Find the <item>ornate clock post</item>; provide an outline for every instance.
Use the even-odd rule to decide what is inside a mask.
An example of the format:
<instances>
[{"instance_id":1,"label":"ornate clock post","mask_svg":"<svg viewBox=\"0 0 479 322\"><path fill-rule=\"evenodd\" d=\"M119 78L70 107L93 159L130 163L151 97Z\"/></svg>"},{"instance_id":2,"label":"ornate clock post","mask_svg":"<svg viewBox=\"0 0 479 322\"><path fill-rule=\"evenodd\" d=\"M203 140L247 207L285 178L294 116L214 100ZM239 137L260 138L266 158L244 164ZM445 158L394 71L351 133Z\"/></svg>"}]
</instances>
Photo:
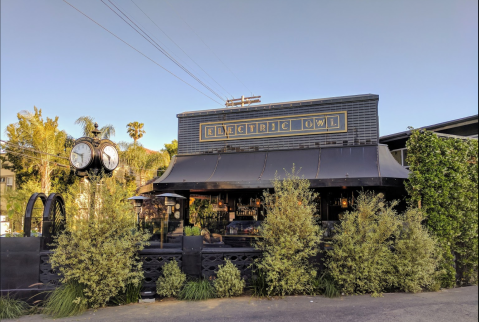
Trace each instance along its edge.
<instances>
[{"instance_id":1,"label":"ornate clock post","mask_svg":"<svg viewBox=\"0 0 479 322\"><path fill-rule=\"evenodd\" d=\"M75 174L80 177L84 177L88 176L88 172L92 172L95 174L99 174L103 170L103 174L111 174L115 170L119 163L119 158L118 151L115 144L111 141L107 139L100 139L100 135L101 131L98 130L98 124L95 122L95 129L91 132L94 134L94 138L86 137L82 137L76 140L70 155L70 163L75 170Z\"/></svg>"}]
</instances>

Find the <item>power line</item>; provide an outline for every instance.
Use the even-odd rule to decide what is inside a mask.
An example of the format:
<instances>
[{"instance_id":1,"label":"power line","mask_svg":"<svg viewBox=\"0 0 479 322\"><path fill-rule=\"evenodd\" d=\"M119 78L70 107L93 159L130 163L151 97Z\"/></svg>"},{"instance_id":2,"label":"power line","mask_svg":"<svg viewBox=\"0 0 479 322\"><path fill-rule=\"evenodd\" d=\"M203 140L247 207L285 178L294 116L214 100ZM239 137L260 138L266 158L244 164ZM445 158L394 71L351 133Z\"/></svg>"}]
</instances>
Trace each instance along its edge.
<instances>
[{"instance_id":1,"label":"power line","mask_svg":"<svg viewBox=\"0 0 479 322\"><path fill-rule=\"evenodd\" d=\"M28 155L16 152L10 151L6 152L9 153L11 153L19 155L27 158L34 159L38 160L43 161L49 162L61 167L70 168L70 166L62 164L52 161L46 160Z\"/></svg>"},{"instance_id":2,"label":"power line","mask_svg":"<svg viewBox=\"0 0 479 322\"><path fill-rule=\"evenodd\" d=\"M197 77L173 57L163 48L154 40L141 28L110 0L108 0L116 9L132 23L137 27L134 27L129 23L112 8L105 2L102 0L100 1L105 5L126 23L146 40L158 50L179 67L199 83L207 89L216 96L222 100L225 99L222 97ZM138 28L142 33L139 32L136 28Z\"/></svg>"},{"instance_id":3,"label":"power line","mask_svg":"<svg viewBox=\"0 0 479 322\"><path fill-rule=\"evenodd\" d=\"M236 75L216 54L205 42L196 32L179 14L176 10L170 3L168 0L165 1L168 3L168 4L173 10L178 17L190 28L193 32L203 43L214 55L233 75L251 94L252 95L253 95L252 91L239 79Z\"/></svg>"},{"instance_id":4,"label":"power line","mask_svg":"<svg viewBox=\"0 0 479 322\"><path fill-rule=\"evenodd\" d=\"M12 143L7 141L1 140L0 141L1 142L8 145L23 149L30 150L33 152L49 155L57 158L61 158L63 159L70 160L66 157L58 156L56 155L41 151L39 151L29 147L24 147L17 144ZM11 151L6 151L9 152Z\"/></svg>"},{"instance_id":5,"label":"power line","mask_svg":"<svg viewBox=\"0 0 479 322\"><path fill-rule=\"evenodd\" d=\"M223 106L223 105L203 92L187 82L181 78L152 59L137 49L121 38L96 21L68 2L69 1L64 0L63 1L69 5L84 16L109 33L116 38L149 60L170 74L176 78L190 87L194 89L211 100L220 105Z\"/></svg>"},{"instance_id":6,"label":"power line","mask_svg":"<svg viewBox=\"0 0 479 322\"><path fill-rule=\"evenodd\" d=\"M167 38L171 41L195 64L208 76L219 86L230 96L235 97L230 93L222 86L208 73L192 58L171 38L169 37L167 33L152 20L133 0L130 1L150 20Z\"/></svg>"}]
</instances>

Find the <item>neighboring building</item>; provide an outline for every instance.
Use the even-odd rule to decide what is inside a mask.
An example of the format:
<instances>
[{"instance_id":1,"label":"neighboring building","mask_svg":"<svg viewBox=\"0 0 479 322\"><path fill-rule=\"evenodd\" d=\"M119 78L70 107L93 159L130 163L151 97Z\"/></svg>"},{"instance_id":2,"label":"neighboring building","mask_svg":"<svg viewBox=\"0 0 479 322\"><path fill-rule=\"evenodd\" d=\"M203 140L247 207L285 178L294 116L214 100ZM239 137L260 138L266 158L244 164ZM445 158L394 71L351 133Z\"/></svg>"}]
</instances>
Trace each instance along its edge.
<instances>
[{"instance_id":1,"label":"neighboring building","mask_svg":"<svg viewBox=\"0 0 479 322\"><path fill-rule=\"evenodd\" d=\"M11 190L15 189L15 174L11 171L3 168L3 164L0 160L0 196L4 196L4 194L7 190ZM0 203L1 204L0 211L0 217L1 221L0 228L0 235L4 235L8 229L9 231L9 224L6 217L6 205L4 200L1 200ZM2 151L2 157L4 154Z\"/></svg>"},{"instance_id":2,"label":"neighboring building","mask_svg":"<svg viewBox=\"0 0 479 322\"><path fill-rule=\"evenodd\" d=\"M441 136L449 137L472 138L478 139L478 115L476 115L432 125L419 128L434 132ZM379 142L388 146L393 156L397 162L408 169L408 165L406 161L407 154L406 143L412 131L406 131L380 137Z\"/></svg>"}]
</instances>

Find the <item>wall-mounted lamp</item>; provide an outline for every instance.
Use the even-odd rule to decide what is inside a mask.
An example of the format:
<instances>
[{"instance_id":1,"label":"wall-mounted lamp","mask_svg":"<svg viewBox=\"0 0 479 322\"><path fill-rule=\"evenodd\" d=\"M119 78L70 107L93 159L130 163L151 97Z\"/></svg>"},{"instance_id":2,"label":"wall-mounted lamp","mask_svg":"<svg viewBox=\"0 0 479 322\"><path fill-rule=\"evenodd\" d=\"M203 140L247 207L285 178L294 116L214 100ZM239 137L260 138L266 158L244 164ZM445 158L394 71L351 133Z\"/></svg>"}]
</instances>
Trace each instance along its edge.
<instances>
[{"instance_id":1,"label":"wall-mounted lamp","mask_svg":"<svg viewBox=\"0 0 479 322\"><path fill-rule=\"evenodd\" d=\"M346 198L341 198L341 208L348 208L348 199Z\"/></svg>"},{"instance_id":2,"label":"wall-mounted lamp","mask_svg":"<svg viewBox=\"0 0 479 322\"><path fill-rule=\"evenodd\" d=\"M256 198L255 201L255 205L258 209L260 207L261 203L260 199L258 198Z\"/></svg>"},{"instance_id":3,"label":"wall-mounted lamp","mask_svg":"<svg viewBox=\"0 0 479 322\"><path fill-rule=\"evenodd\" d=\"M224 204L223 200L219 200L218 203L218 207L221 208L225 205Z\"/></svg>"}]
</instances>

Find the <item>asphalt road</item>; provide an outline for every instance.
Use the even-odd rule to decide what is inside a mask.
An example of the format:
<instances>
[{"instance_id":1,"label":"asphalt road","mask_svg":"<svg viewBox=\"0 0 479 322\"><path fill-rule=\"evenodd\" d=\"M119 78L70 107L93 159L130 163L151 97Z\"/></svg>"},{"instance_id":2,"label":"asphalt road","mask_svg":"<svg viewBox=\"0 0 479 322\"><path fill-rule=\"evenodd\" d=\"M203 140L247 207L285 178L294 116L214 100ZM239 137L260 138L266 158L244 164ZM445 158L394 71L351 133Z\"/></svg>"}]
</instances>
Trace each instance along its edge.
<instances>
[{"instance_id":1,"label":"asphalt road","mask_svg":"<svg viewBox=\"0 0 479 322\"><path fill-rule=\"evenodd\" d=\"M407 294L403 293L386 294L381 298L373 298L367 295L361 296L350 296L334 299L330 299L322 297L298 296L272 300L243 297L231 299L217 299L199 302L188 302L172 300L165 300L148 304L131 304L126 306L102 308L96 311L89 311L80 316L54 321L100 321L105 322L128 321L162 321L180 322L203 321L207 322L238 321L298 321L302 322L313 321L352 321L359 322L363 321L372 322L381 321L394 322L398 321L447 322L478 321L478 287L474 286L440 291L436 293ZM19 321L45 321L45 317L41 315L22 317Z\"/></svg>"}]
</instances>

